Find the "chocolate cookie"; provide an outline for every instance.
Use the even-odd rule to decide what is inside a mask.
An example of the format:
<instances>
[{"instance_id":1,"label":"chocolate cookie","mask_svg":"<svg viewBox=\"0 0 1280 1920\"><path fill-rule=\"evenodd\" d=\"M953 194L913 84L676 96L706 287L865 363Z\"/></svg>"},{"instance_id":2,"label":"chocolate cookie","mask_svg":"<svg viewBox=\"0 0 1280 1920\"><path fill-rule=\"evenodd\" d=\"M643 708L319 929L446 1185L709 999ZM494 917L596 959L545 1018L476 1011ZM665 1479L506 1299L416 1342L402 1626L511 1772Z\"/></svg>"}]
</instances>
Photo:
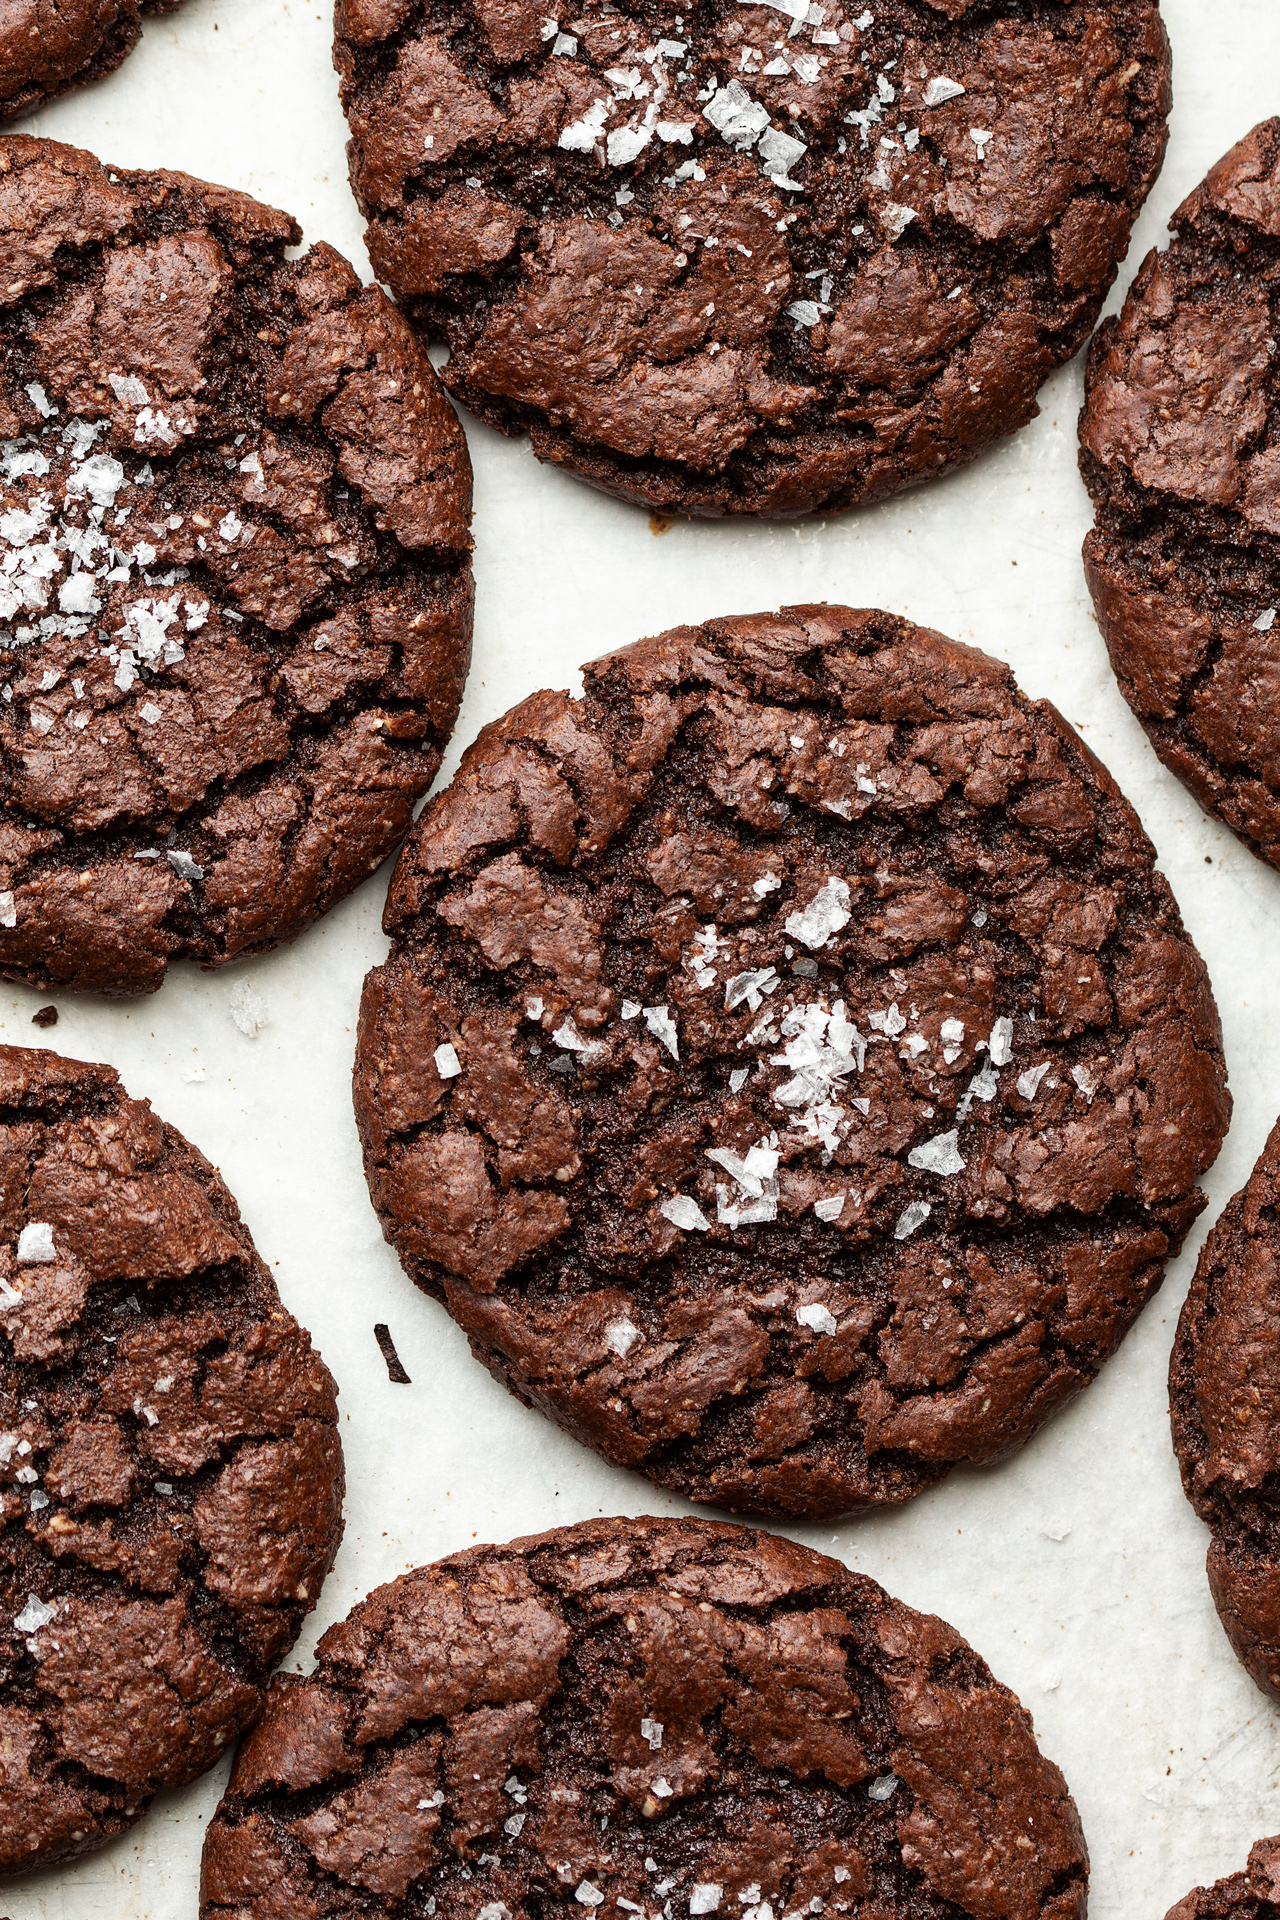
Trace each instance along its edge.
<instances>
[{"instance_id":1,"label":"chocolate cookie","mask_svg":"<svg viewBox=\"0 0 1280 1920\"><path fill-rule=\"evenodd\" d=\"M1001 1457L1090 1380L1145 1302L1204 1202L1195 1179L1217 1154L1229 1114L1217 1016L1207 978L1134 812L1064 721L986 656L883 614L815 605L675 630L588 666L583 700L540 692L483 732L401 851L384 919L395 950L365 981L354 1090L368 1177L386 1232L416 1283L443 1300L495 1375L606 1456L694 1499L763 1513L819 1515L908 1498L958 1461Z\"/></svg>"},{"instance_id":2,"label":"chocolate cookie","mask_svg":"<svg viewBox=\"0 0 1280 1920\"><path fill-rule=\"evenodd\" d=\"M1080 432L1082 472L1096 504L1096 525L1085 541L1085 565L1099 623L1122 691L1163 761L1201 802L1271 864L1280 866L1280 382L1274 339L1280 328L1280 118L1259 125L1209 175L1172 218L1176 238L1166 252L1148 255L1119 316L1102 326L1091 348Z\"/></svg>"},{"instance_id":3,"label":"chocolate cookie","mask_svg":"<svg viewBox=\"0 0 1280 1920\"><path fill-rule=\"evenodd\" d=\"M129 1100L111 1068L3 1046L0 1076L0 1875L87 1851L128 1828L158 1789L193 1780L259 1715L268 1673L293 1642L333 1560L340 1536L343 1474L333 1380L287 1311L217 1171L143 1101Z\"/></svg>"},{"instance_id":4,"label":"chocolate cookie","mask_svg":"<svg viewBox=\"0 0 1280 1920\"><path fill-rule=\"evenodd\" d=\"M1246 1872L1223 1878L1210 1887L1197 1888L1174 1906L1166 1916L1166 1920L1280 1920L1280 1837L1257 1842L1250 1852Z\"/></svg>"},{"instance_id":5,"label":"chocolate cookie","mask_svg":"<svg viewBox=\"0 0 1280 1920\"><path fill-rule=\"evenodd\" d=\"M1170 1370L1170 1394L1174 1441L1187 1498L1214 1533L1207 1560L1210 1589L1231 1645L1260 1688L1280 1700L1280 1491L1275 1480L1280 1463L1280 1246L1280 1123L1276 1125L1246 1187L1230 1201L1204 1243L1193 1284L1181 1314Z\"/></svg>"},{"instance_id":6,"label":"chocolate cookie","mask_svg":"<svg viewBox=\"0 0 1280 1920\"><path fill-rule=\"evenodd\" d=\"M78 85L106 77L121 64L141 39L141 16L177 11L179 0L86 0L6 0L0 19L0 119L9 118L37 109Z\"/></svg>"},{"instance_id":7,"label":"chocolate cookie","mask_svg":"<svg viewBox=\"0 0 1280 1920\"><path fill-rule=\"evenodd\" d=\"M0 566L0 973L39 984L120 993L154 990L177 955L215 964L292 936L370 873L396 844L437 768L457 712L470 649L469 469L463 434L420 347L390 301L323 243L291 260L297 224L245 196L174 173L108 173L92 156L52 142L0 137Z\"/></svg>"},{"instance_id":8,"label":"chocolate cookie","mask_svg":"<svg viewBox=\"0 0 1280 1920\"><path fill-rule=\"evenodd\" d=\"M478 416L609 492L671 513L791 516L891 494L964 461L1034 416L1038 385L1086 341L1163 156L1170 96L1168 47L1155 0L983 0L767 0L749 7L732 0L585 0L580 12L525 0L338 0L336 56L351 133L351 175L375 268L425 335L450 344L445 383Z\"/></svg>"},{"instance_id":9,"label":"chocolate cookie","mask_svg":"<svg viewBox=\"0 0 1280 1920\"><path fill-rule=\"evenodd\" d=\"M883 1920L1000 1913L1007 1920L1084 1920L1088 1863L1077 1813L1060 1772L1037 1752L1029 1716L949 1625L896 1603L873 1582L791 1541L701 1520L609 1519L458 1554L379 1589L322 1638L311 1678L276 1677L261 1725L244 1745L204 1847L201 1920L311 1920L321 1914L449 1915L451 1920L490 1920L583 1908L614 1916L848 1914Z\"/></svg>"}]
</instances>

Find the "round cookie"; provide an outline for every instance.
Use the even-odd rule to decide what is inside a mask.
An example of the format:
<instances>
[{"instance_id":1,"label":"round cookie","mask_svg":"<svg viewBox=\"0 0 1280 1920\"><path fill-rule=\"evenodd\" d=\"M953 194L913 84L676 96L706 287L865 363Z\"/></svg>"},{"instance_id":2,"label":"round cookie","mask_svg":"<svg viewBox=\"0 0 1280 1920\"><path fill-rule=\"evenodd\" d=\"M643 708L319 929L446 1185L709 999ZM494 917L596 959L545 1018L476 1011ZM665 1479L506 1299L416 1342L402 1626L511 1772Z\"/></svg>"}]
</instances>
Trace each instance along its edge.
<instances>
[{"instance_id":1,"label":"round cookie","mask_svg":"<svg viewBox=\"0 0 1280 1920\"><path fill-rule=\"evenodd\" d=\"M143 1101L128 1099L114 1070L45 1052L3 1047L0 1051L0 1874L12 1874L93 1848L130 1827L158 1789L192 1781L258 1717L269 1672L293 1643L331 1565L340 1539L343 1474L333 1381L279 1296L217 1171Z\"/></svg>"},{"instance_id":2,"label":"round cookie","mask_svg":"<svg viewBox=\"0 0 1280 1920\"><path fill-rule=\"evenodd\" d=\"M310 1920L321 1912L489 1920L586 1907L605 1916L850 1914L885 1920L998 1913L1010 1920L1084 1920L1088 1861L1076 1810L1060 1772L1036 1750L1030 1717L949 1625L897 1603L872 1581L786 1539L698 1520L609 1519L458 1554L381 1587L321 1639L312 1676L275 1678L261 1725L243 1746L204 1847L201 1920Z\"/></svg>"},{"instance_id":3,"label":"round cookie","mask_svg":"<svg viewBox=\"0 0 1280 1920\"><path fill-rule=\"evenodd\" d=\"M392 303L323 242L291 260L297 224L244 195L172 173L108 173L92 156L56 143L6 136L0 152L0 973L36 984L123 994L155 989L176 956L213 965L293 936L365 877L394 847L437 769L457 711L471 647L470 472L462 431L422 351Z\"/></svg>"},{"instance_id":4,"label":"round cookie","mask_svg":"<svg viewBox=\"0 0 1280 1920\"><path fill-rule=\"evenodd\" d=\"M1280 1501L1275 1470L1280 1461L1280 1426L1273 1411L1280 1391L1280 1273L1276 1270L1280 1251L1280 1123L1276 1124L1245 1188L1232 1198L1206 1239L1180 1320L1170 1368L1170 1398L1174 1444L1187 1497L1213 1534L1207 1560L1210 1589L1231 1645L1260 1688L1280 1701Z\"/></svg>"},{"instance_id":5,"label":"round cookie","mask_svg":"<svg viewBox=\"0 0 1280 1920\"><path fill-rule=\"evenodd\" d=\"M1096 613L1122 691L1162 760L1208 812L1222 820L1262 858L1280 867L1280 404L1273 337L1280 325L1280 122L1279 117L1259 125L1217 165L1173 217L1174 242L1145 260L1119 315L1100 328L1091 348L1080 427L1081 469L1096 506L1095 529L1085 538L1085 565Z\"/></svg>"},{"instance_id":6,"label":"round cookie","mask_svg":"<svg viewBox=\"0 0 1280 1920\"><path fill-rule=\"evenodd\" d=\"M1229 1115L1218 1020L1207 979L1135 814L1060 715L1023 697L1003 665L886 614L815 605L674 630L589 665L582 700L539 692L482 733L405 842L385 910L394 952L364 983L354 1091L370 1189L387 1234L415 1282L444 1301L496 1377L607 1457L689 1497L738 1510L814 1516L907 1499L958 1461L1001 1457L1090 1380L1154 1289L1205 1199L1194 1182L1216 1155Z\"/></svg>"},{"instance_id":7,"label":"round cookie","mask_svg":"<svg viewBox=\"0 0 1280 1920\"><path fill-rule=\"evenodd\" d=\"M827 513L931 479L1029 421L1041 381L1086 341L1163 156L1170 99L1168 46L1155 0L977 4L977 0L780 0L629 4L585 0L580 13L526 0L338 0L336 57L350 129L351 176L375 268L425 336L449 343L445 384L473 413L607 491L664 512L695 515Z\"/></svg>"},{"instance_id":8,"label":"round cookie","mask_svg":"<svg viewBox=\"0 0 1280 1920\"><path fill-rule=\"evenodd\" d=\"M141 16L175 12L182 0L53 0L53 4L38 4L36 0L7 0L0 23L0 119L12 118L40 108L78 85L104 78L117 69L141 38Z\"/></svg>"},{"instance_id":9,"label":"round cookie","mask_svg":"<svg viewBox=\"0 0 1280 1920\"><path fill-rule=\"evenodd\" d=\"M1258 1841L1250 1851L1246 1872L1225 1877L1210 1887L1198 1887L1176 1904L1166 1916L1166 1920L1280 1920L1280 1837Z\"/></svg>"}]
</instances>

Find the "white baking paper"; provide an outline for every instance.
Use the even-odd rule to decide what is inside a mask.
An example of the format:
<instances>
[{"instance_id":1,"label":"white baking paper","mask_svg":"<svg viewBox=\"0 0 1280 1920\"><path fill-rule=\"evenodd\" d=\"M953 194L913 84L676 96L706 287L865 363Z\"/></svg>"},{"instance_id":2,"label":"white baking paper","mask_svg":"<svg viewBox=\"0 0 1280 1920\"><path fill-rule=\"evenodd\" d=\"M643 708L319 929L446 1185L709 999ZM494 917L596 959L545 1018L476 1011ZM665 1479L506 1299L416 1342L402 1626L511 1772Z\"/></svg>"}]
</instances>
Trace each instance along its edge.
<instances>
[{"instance_id":1,"label":"white baking paper","mask_svg":"<svg viewBox=\"0 0 1280 1920\"><path fill-rule=\"evenodd\" d=\"M1203 1577L1207 1534L1183 1500L1168 1437L1165 1376L1172 1331L1205 1226L1246 1178L1280 1106L1280 879L1206 818L1156 759L1116 689L1088 605L1078 552L1090 517L1075 465L1079 361L1048 383L1037 422L968 470L895 502L824 523L678 525L658 535L646 516L536 463L527 448L467 422L475 470L477 608L474 665L446 774L478 728L535 688L573 686L582 660L678 622L814 599L884 606L1010 661L1027 693L1052 699L1108 765L1142 816L1215 982L1236 1105L1234 1127L1208 1185L1212 1205L1160 1294L1097 1384L1002 1468L960 1473L896 1514L790 1531L951 1621L1021 1696L1079 1803L1093 1859L1093 1920L1157 1920L1191 1886L1242 1866L1253 1839L1280 1829L1280 1718L1232 1658ZM288 950L211 976L180 966L153 999L108 1005L58 995L59 1026L43 1035L30 1017L51 996L0 985L0 1037L116 1064L127 1083L219 1163L291 1308L311 1331L339 1382L348 1479L345 1544L296 1658L374 1584L455 1549L603 1514L681 1511L641 1478L613 1470L508 1396L475 1362L443 1310L416 1292L383 1242L361 1176L348 1084L361 979L387 949L379 924L385 871ZM273 201L367 269L349 188L325 0L190 0L177 14L148 24L142 46L113 78L34 115L20 129L77 143L114 163L180 168ZM1280 11L1273 0L1165 0L1177 91L1169 152L1112 304L1175 207L1233 141L1280 106ZM186 1792L163 1795L129 1836L78 1863L0 1888L9 1920L195 1920L201 1836L225 1780L226 1763ZM250 1039L232 1022L231 991L247 979L267 1005L269 1023ZM387 1321L413 1385L390 1385L371 1328Z\"/></svg>"}]
</instances>

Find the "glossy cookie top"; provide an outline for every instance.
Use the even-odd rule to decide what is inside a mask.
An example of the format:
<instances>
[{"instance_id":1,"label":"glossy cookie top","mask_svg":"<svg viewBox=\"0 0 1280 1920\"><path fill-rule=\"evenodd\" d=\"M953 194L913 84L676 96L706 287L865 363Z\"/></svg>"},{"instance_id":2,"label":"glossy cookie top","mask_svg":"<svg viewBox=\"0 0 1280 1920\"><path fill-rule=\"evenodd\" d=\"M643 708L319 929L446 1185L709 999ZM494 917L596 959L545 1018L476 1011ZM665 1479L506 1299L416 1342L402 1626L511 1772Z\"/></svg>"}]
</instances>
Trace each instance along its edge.
<instances>
[{"instance_id":1,"label":"glossy cookie top","mask_svg":"<svg viewBox=\"0 0 1280 1920\"><path fill-rule=\"evenodd\" d=\"M424 334L449 341L445 383L472 411L610 492L672 513L795 515L892 493L959 463L1031 419L1040 382L1086 340L1163 155L1170 94L1168 45L1154 0L972 4L967 0L774 0L754 6L722 0L551 8L531 0L341 0L335 48L351 135L351 174L375 267Z\"/></svg>"},{"instance_id":2,"label":"glossy cookie top","mask_svg":"<svg viewBox=\"0 0 1280 1920\"><path fill-rule=\"evenodd\" d=\"M365 981L355 1101L372 1197L409 1273L447 1305L499 1379L607 1456L697 1499L759 1512L817 1514L906 1499L958 1461L998 1458L1090 1380L1144 1303L1203 1203L1195 1180L1217 1153L1229 1112L1216 1011L1205 974L1133 811L1062 719L984 655L881 613L806 606L675 630L590 665L582 699L538 693L482 733L405 843L387 905L393 955Z\"/></svg>"},{"instance_id":3,"label":"glossy cookie top","mask_svg":"<svg viewBox=\"0 0 1280 1920\"><path fill-rule=\"evenodd\" d=\"M247 197L176 174L111 174L89 155L51 142L6 137L0 153L0 971L36 983L123 993L153 989L177 955L214 963L292 935L361 880L394 846L437 767L457 711L470 646L469 469L462 433L422 352L392 304L323 243L291 260L296 223Z\"/></svg>"},{"instance_id":4,"label":"glossy cookie top","mask_svg":"<svg viewBox=\"0 0 1280 1920\"><path fill-rule=\"evenodd\" d=\"M142 1101L129 1099L112 1069L7 1046L0 1050L0 1873L12 1873L98 1845L130 1825L157 1790L196 1778L259 1714L265 1681L315 1603L341 1536L342 1465L333 1380L280 1299L225 1186L211 1165Z\"/></svg>"},{"instance_id":5,"label":"glossy cookie top","mask_svg":"<svg viewBox=\"0 0 1280 1920\"><path fill-rule=\"evenodd\" d=\"M655 1920L664 1913L742 1915L748 1920L816 1913L912 1920L928 1915L1001 1913L1009 1920L1083 1920L1088 1865L1077 1814L1060 1773L1037 1752L1028 1715L949 1625L899 1605L870 1580L787 1540L700 1520L602 1520L497 1547L480 1546L382 1586L321 1640L310 1677L278 1676L260 1726L244 1745L205 1844L201 1920L313 1920L322 1913L505 1920L542 1911L587 1909Z\"/></svg>"}]
</instances>

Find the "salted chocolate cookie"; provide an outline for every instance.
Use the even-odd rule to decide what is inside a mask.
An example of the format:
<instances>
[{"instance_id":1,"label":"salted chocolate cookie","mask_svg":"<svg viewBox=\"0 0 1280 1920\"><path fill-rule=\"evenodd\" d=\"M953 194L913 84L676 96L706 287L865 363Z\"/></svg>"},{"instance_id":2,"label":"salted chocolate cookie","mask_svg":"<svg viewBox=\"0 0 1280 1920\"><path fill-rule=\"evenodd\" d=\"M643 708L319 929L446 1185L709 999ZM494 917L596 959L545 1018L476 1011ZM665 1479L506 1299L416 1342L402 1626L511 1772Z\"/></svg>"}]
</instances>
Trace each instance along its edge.
<instances>
[{"instance_id":1,"label":"salted chocolate cookie","mask_svg":"<svg viewBox=\"0 0 1280 1920\"><path fill-rule=\"evenodd\" d=\"M293 936L370 873L395 846L437 768L457 712L471 644L470 469L461 429L420 347L390 301L323 243L292 259L297 224L245 196L174 173L108 173L92 156L53 142L0 137L0 973L35 984L122 994L154 989L179 955L213 965Z\"/></svg>"},{"instance_id":2,"label":"salted chocolate cookie","mask_svg":"<svg viewBox=\"0 0 1280 1920\"><path fill-rule=\"evenodd\" d=\"M1022 696L1003 665L886 614L814 605L674 630L590 665L582 700L540 692L483 732L405 842L385 911L393 954L365 980L354 1090L370 1188L386 1232L416 1283L443 1300L497 1378L606 1456L696 1500L763 1513L817 1515L907 1499L957 1462L1006 1455L1093 1377L1149 1296L1205 1200L1194 1183L1217 1153L1229 1116L1218 1019L1206 976L1134 812L1059 714Z\"/></svg>"},{"instance_id":3,"label":"salted chocolate cookie","mask_svg":"<svg viewBox=\"0 0 1280 1920\"><path fill-rule=\"evenodd\" d=\"M295 1639L333 1560L340 1536L343 1470L332 1379L280 1298L217 1171L144 1101L128 1099L113 1069L8 1046L0 1049L0 1875L85 1852L130 1827L158 1790L194 1780L260 1715L268 1674Z\"/></svg>"},{"instance_id":4,"label":"salted chocolate cookie","mask_svg":"<svg viewBox=\"0 0 1280 1920\"><path fill-rule=\"evenodd\" d=\"M1167 251L1148 255L1118 318L1104 324L1091 347L1080 436L1082 472L1096 505L1096 523L1085 544L1085 565L1098 618L1120 687L1162 759L1202 804L1271 864L1280 866L1280 366L1274 343L1280 328L1280 118L1257 126L1209 175L1172 218L1175 238Z\"/></svg>"},{"instance_id":5,"label":"salted chocolate cookie","mask_svg":"<svg viewBox=\"0 0 1280 1920\"><path fill-rule=\"evenodd\" d=\"M336 57L349 124L351 175L375 268L425 336L449 343L445 383L479 417L607 491L670 513L796 515L892 494L964 461L1033 417L1039 384L1086 341L1163 155L1170 97L1168 44L1153 0L818 0L619 0L585 0L580 10L520 0L338 0Z\"/></svg>"},{"instance_id":6,"label":"salted chocolate cookie","mask_svg":"<svg viewBox=\"0 0 1280 1920\"><path fill-rule=\"evenodd\" d=\"M116 70L141 39L141 16L175 12L182 1L178 0L80 0L4 0L0 7L0 119L8 119L37 109L76 86L103 78Z\"/></svg>"},{"instance_id":7,"label":"salted chocolate cookie","mask_svg":"<svg viewBox=\"0 0 1280 1920\"><path fill-rule=\"evenodd\" d=\"M1198 1887L1176 1904L1166 1916L1166 1920L1280 1920L1280 1837L1257 1842L1250 1851L1246 1872L1223 1878L1210 1887Z\"/></svg>"},{"instance_id":8,"label":"salted chocolate cookie","mask_svg":"<svg viewBox=\"0 0 1280 1920\"><path fill-rule=\"evenodd\" d=\"M1263 1690L1280 1700L1280 1403L1280 1123L1276 1125L1245 1188L1230 1201L1204 1243L1193 1284L1182 1312L1169 1374L1174 1441L1187 1497L1214 1534L1208 1555L1208 1580L1220 1618L1237 1655Z\"/></svg>"},{"instance_id":9,"label":"salted chocolate cookie","mask_svg":"<svg viewBox=\"0 0 1280 1920\"><path fill-rule=\"evenodd\" d=\"M999 1914L1006 1920L1084 1920L1088 1861L1077 1813L1060 1772L1036 1750L1030 1717L949 1625L897 1603L872 1581L786 1539L701 1520L609 1519L458 1554L380 1588L321 1639L312 1676L275 1679L261 1724L242 1748L204 1847L200 1920L313 1920L322 1913L489 1920L586 1908L612 1920L628 1915L862 1916L868 1920Z\"/></svg>"}]
</instances>

